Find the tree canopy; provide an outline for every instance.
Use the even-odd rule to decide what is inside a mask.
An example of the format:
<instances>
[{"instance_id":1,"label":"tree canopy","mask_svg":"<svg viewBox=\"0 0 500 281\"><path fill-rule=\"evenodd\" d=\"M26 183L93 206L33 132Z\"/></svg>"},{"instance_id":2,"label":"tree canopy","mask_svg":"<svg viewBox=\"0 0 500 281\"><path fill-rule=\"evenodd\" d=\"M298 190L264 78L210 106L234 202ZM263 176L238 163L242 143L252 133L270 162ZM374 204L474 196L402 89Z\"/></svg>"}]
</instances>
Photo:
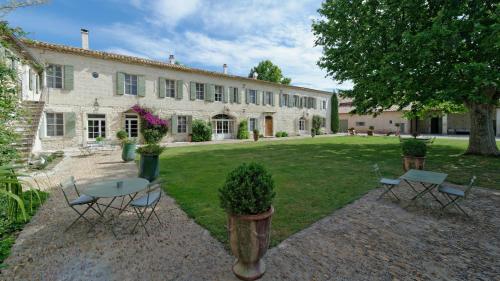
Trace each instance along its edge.
<instances>
[{"instance_id":1,"label":"tree canopy","mask_svg":"<svg viewBox=\"0 0 500 281\"><path fill-rule=\"evenodd\" d=\"M493 132L492 114L500 96L499 86L500 78L500 6L497 1L479 1L377 0L326 0L319 10L322 19L313 22L313 31L316 37L316 44L323 47L323 55L317 64L327 71L328 75L339 81L353 81L354 87L349 91L344 91L343 95L353 99L354 113L365 114L376 114L396 105L400 110L410 108L407 116L417 116L430 110L446 113L465 107L471 114L471 134L468 152L482 154L498 154Z\"/></svg>"},{"instance_id":2,"label":"tree canopy","mask_svg":"<svg viewBox=\"0 0 500 281\"><path fill-rule=\"evenodd\" d=\"M269 60L264 60L259 63L256 67L252 68L249 74L249 78L253 77L254 73L258 73L257 79L262 80L289 85L291 82L291 78L284 77L280 68Z\"/></svg>"}]
</instances>

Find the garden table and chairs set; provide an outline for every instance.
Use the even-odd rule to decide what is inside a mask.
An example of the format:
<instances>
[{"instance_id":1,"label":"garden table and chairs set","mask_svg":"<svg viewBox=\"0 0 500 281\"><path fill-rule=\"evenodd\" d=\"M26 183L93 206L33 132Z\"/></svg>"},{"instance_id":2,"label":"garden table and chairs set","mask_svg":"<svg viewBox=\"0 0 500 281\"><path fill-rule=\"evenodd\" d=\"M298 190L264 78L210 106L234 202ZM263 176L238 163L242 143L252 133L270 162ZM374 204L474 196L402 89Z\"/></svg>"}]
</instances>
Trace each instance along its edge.
<instances>
[{"instance_id":1,"label":"garden table and chairs set","mask_svg":"<svg viewBox=\"0 0 500 281\"><path fill-rule=\"evenodd\" d=\"M430 171L411 169L397 179L391 179L382 177L379 166L375 163L374 170L379 180L379 184L386 190L379 196L379 200L386 194L390 193L398 200L400 200L398 196L394 193L393 189L398 186L403 181L416 193L410 200L410 205L413 204L426 195L428 195L440 204L442 212L449 207L453 206L467 216L469 216L467 212L459 205L459 202L466 199L472 188L477 177L472 176L467 187L463 190L444 184L448 174ZM442 202L443 198L438 198L438 194L441 194L447 202Z\"/></svg>"},{"instance_id":2,"label":"garden table and chairs set","mask_svg":"<svg viewBox=\"0 0 500 281\"><path fill-rule=\"evenodd\" d=\"M78 190L74 177L71 177L62 182L60 186L67 204L71 208L78 214L78 217L67 227L65 231L69 230L76 222L82 219L90 225L92 231L96 224L85 216L89 211L95 212L99 217L98 221L106 226L110 226L112 233L116 238L116 233L113 226L117 219L125 212L132 212L136 214L137 219L131 231L132 234L140 223L149 237L149 235L146 225L154 214L160 225L162 224L158 215L155 210L158 203L161 197L161 185L164 183L160 180L150 182L146 179L140 178L127 178L98 182L90 185L82 191ZM69 189L74 189L76 195L76 199L69 199L68 194ZM118 212L108 217L105 216L110 210L114 210ZM138 195L143 191L146 193L141 196ZM113 203L121 201L118 205ZM84 209L77 208L79 206ZM105 203L105 200L110 202Z\"/></svg>"}]
</instances>

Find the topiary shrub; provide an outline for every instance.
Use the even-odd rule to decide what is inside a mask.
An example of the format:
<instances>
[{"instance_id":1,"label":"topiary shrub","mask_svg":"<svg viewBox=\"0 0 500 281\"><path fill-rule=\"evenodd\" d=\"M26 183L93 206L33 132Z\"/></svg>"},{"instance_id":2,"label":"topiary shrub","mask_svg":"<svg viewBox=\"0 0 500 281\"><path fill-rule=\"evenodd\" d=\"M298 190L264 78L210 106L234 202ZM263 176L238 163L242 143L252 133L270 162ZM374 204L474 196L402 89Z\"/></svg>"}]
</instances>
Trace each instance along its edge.
<instances>
[{"instance_id":1,"label":"topiary shrub","mask_svg":"<svg viewBox=\"0 0 500 281\"><path fill-rule=\"evenodd\" d=\"M237 138L240 139L247 139L249 138L248 125L247 120L244 120L240 122L238 127Z\"/></svg>"},{"instance_id":2,"label":"topiary shrub","mask_svg":"<svg viewBox=\"0 0 500 281\"><path fill-rule=\"evenodd\" d=\"M244 215L259 214L269 210L275 197L274 186L274 181L271 175L262 165L255 163L248 164L244 163L235 169L227 176L226 181L223 187L219 189L219 197L221 206L227 213L235 215Z\"/></svg>"},{"instance_id":3,"label":"topiary shrub","mask_svg":"<svg viewBox=\"0 0 500 281\"><path fill-rule=\"evenodd\" d=\"M167 131L165 128L159 127L157 128L146 128L141 130L144 140L146 144L156 144L160 142L163 138L166 135Z\"/></svg>"},{"instance_id":4,"label":"topiary shrub","mask_svg":"<svg viewBox=\"0 0 500 281\"><path fill-rule=\"evenodd\" d=\"M401 144L403 156L421 157L425 157L426 156L427 148L427 144L422 141L414 139L407 139L409 140L404 140Z\"/></svg>"},{"instance_id":5,"label":"topiary shrub","mask_svg":"<svg viewBox=\"0 0 500 281\"><path fill-rule=\"evenodd\" d=\"M121 141L125 141L123 140L127 139L128 135L126 131L122 130L119 130L116 134L117 139Z\"/></svg>"},{"instance_id":6,"label":"topiary shrub","mask_svg":"<svg viewBox=\"0 0 500 281\"><path fill-rule=\"evenodd\" d=\"M318 135L320 134L320 130L322 122L322 117L318 115L314 115L312 119L312 123L311 134L314 135Z\"/></svg>"},{"instance_id":7,"label":"topiary shrub","mask_svg":"<svg viewBox=\"0 0 500 281\"><path fill-rule=\"evenodd\" d=\"M202 120L194 120L192 123L192 142L199 142L210 141L212 136L212 128L210 123Z\"/></svg>"}]
</instances>

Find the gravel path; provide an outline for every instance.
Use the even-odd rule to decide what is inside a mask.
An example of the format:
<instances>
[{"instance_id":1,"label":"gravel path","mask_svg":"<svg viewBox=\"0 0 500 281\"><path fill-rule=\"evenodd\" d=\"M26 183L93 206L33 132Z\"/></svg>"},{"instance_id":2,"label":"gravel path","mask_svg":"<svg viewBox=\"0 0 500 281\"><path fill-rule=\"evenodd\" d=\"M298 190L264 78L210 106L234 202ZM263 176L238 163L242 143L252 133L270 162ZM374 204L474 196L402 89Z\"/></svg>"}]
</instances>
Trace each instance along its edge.
<instances>
[{"instance_id":1,"label":"gravel path","mask_svg":"<svg viewBox=\"0 0 500 281\"><path fill-rule=\"evenodd\" d=\"M407 200L395 202L388 198L375 200L382 190L375 190L349 205L296 234L269 251L266 257L268 271L262 280L500 280L500 192L477 188L463 205L473 216L470 220L454 212L441 216L431 200L421 201L415 206L407 207ZM116 223L116 231L120 233L117 240L108 228L99 225L95 231L88 232L88 226L82 223L65 233L61 231L75 218L72 210L66 207L60 190L52 190L51 196L21 233L0 276L3 280L236 280L230 270L233 259L220 243L210 236L208 232L188 218L169 196L163 196L158 211L163 227L153 220L148 224L152 236L148 237L141 228L135 235L126 234L136 218L128 213ZM84 157L71 157L64 160L50 177L54 184L70 174L74 175L81 186L104 179L137 175L135 163L122 163L118 152ZM395 191L403 198L411 198L410 190L402 186Z\"/></svg>"}]
</instances>

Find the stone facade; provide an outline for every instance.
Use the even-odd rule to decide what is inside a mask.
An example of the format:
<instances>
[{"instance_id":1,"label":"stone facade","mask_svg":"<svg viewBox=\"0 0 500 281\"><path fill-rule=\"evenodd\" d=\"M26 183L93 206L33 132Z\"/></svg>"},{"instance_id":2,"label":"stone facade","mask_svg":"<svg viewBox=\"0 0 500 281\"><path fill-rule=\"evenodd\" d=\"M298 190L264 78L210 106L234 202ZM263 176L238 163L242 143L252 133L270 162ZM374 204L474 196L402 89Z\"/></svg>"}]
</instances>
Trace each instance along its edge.
<instances>
[{"instance_id":1,"label":"stone facade","mask_svg":"<svg viewBox=\"0 0 500 281\"><path fill-rule=\"evenodd\" d=\"M211 122L214 116L222 114L229 117L233 122L233 137L235 137L239 121L256 118L258 128L262 134L266 133L266 118L272 118L272 136L279 131L285 131L292 135L307 134L310 130L312 118L316 114L326 119L325 127L330 128L329 122L330 102L331 93L299 87L288 86L220 73L213 73L181 68L150 64L142 64L88 55L89 51L77 48L71 48L72 52L62 52L54 48L43 48L32 45L29 50L46 66L53 65L69 66L64 72L63 81L70 80L70 86L62 89L49 87L46 82L43 88L46 113L64 113L64 136L46 136L46 120L42 120L39 136L44 150L58 150L85 144L95 140L89 137L88 119L90 114L104 115L106 139L114 139L117 131L125 128L125 114L132 114L130 108L136 104L153 109L160 117L171 120L179 116L190 116L192 120L199 119ZM232 102L197 100L191 100L192 81L206 85L221 85L225 92L231 87L239 89L240 103ZM137 75L143 79L144 96L120 94L117 88L118 73ZM296 95L315 98L315 108L308 108L297 106L280 106L281 94ZM175 80L177 92L182 92L182 97L160 97L160 78ZM171 130L164 141L188 141L188 133L176 133ZM245 92L250 89L259 91L259 104L247 104ZM263 105L263 92L273 92L274 105ZM299 130L299 117L306 119L304 130ZM72 74L66 74L67 69L71 70Z\"/></svg>"}]
</instances>

